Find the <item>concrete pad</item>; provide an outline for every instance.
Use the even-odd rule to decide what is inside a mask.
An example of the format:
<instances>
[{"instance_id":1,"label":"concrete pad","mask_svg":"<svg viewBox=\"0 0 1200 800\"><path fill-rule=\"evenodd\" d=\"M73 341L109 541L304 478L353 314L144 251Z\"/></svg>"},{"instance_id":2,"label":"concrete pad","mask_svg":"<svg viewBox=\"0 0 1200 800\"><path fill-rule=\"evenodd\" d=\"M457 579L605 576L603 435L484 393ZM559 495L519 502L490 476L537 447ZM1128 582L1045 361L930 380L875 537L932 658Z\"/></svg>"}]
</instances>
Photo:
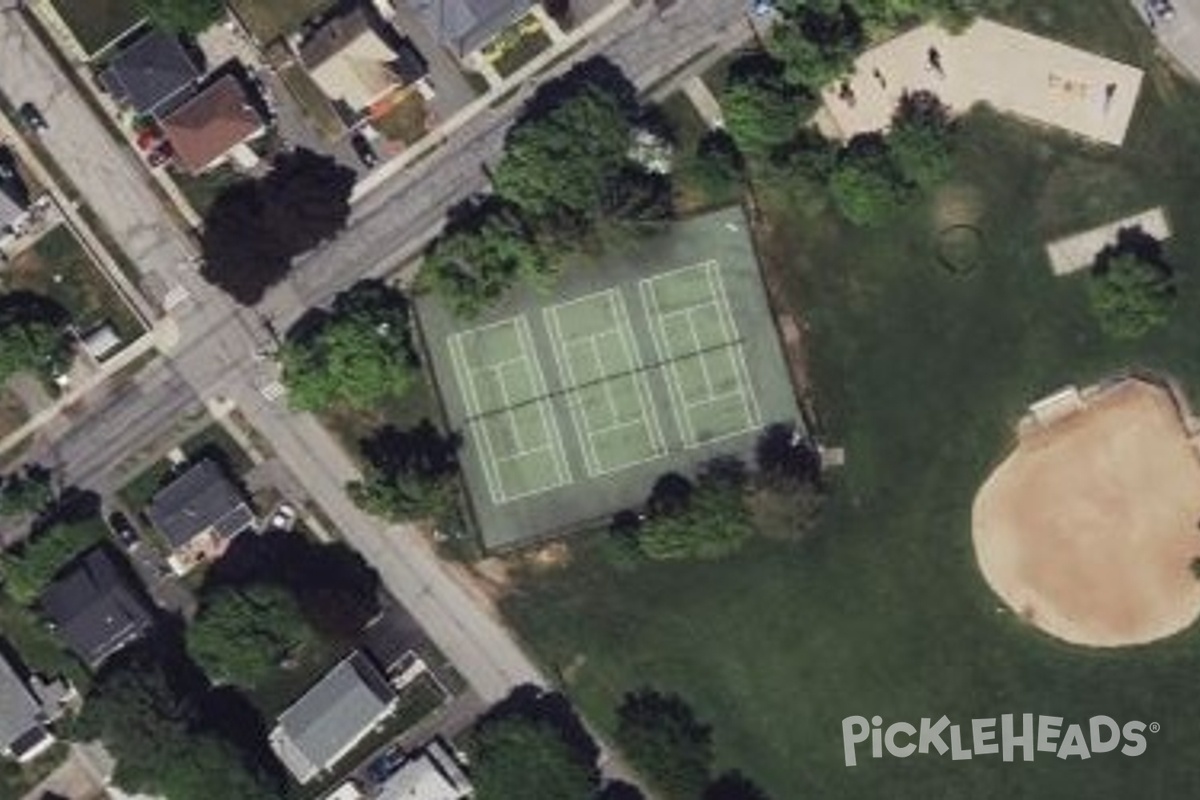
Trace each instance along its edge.
<instances>
[{"instance_id":1,"label":"concrete pad","mask_svg":"<svg viewBox=\"0 0 1200 800\"><path fill-rule=\"evenodd\" d=\"M700 76L693 76L683 83L683 91L707 127L711 130L723 129L725 124L722 111L719 103L707 85Z\"/></svg>"},{"instance_id":2,"label":"concrete pad","mask_svg":"<svg viewBox=\"0 0 1200 800\"><path fill-rule=\"evenodd\" d=\"M901 96L906 92L925 90L933 92L957 115L980 102L1031 121L1063 129L1092 140L1117 146L1123 142L1137 99L1143 75L1140 69L1066 45L981 18L957 36L934 24L926 24L866 52L855 63L855 74L846 81L854 98L843 98L841 81L823 89L824 104L844 137L887 129ZM930 64L931 48L940 55L941 72Z\"/></svg>"},{"instance_id":3,"label":"concrete pad","mask_svg":"<svg viewBox=\"0 0 1200 800\"><path fill-rule=\"evenodd\" d=\"M1114 221L1087 231L1049 243L1046 248L1053 273L1060 276L1073 273L1090 267L1105 248L1116 245L1121 231L1136 228L1160 241L1170 238L1171 230L1163 208L1158 207Z\"/></svg>"}]
</instances>

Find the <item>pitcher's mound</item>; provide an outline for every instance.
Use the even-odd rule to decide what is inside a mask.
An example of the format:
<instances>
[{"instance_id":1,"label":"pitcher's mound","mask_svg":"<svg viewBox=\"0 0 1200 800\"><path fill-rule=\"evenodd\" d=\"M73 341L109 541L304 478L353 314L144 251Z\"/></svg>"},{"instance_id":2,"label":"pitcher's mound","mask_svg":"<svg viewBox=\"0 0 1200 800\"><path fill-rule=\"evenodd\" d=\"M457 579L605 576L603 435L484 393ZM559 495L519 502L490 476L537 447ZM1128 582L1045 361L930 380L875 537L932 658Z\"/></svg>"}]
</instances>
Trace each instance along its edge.
<instances>
[{"instance_id":1,"label":"pitcher's mound","mask_svg":"<svg viewBox=\"0 0 1200 800\"><path fill-rule=\"evenodd\" d=\"M1014 611L1050 635L1076 644L1110 647L1145 643L1174 634L1190 625L1200 614L1200 582L1192 571L1192 561L1200 556L1200 461L1169 389L1139 380L1129 380L1064 401L1061 394L1054 401L1064 412L1051 414L1042 403L1022 426L1016 449L992 474L976 496L973 511L973 537L976 556L986 581Z\"/></svg>"}]
</instances>

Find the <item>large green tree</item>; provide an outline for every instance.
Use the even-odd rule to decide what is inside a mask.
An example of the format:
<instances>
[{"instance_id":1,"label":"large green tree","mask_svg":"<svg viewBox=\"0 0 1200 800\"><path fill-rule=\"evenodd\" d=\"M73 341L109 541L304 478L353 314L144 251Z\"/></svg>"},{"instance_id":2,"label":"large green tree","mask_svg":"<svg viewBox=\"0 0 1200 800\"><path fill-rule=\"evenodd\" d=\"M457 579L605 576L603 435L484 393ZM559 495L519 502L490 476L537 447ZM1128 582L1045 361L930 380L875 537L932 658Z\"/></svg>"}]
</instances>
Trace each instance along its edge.
<instances>
[{"instance_id":1,"label":"large green tree","mask_svg":"<svg viewBox=\"0 0 1200 800\"><path fill-rule=\"evenodd\" d=\"M1172 272L1165 265L1133 253L1122 253L1100 260L1091 275L1088 293L1092 308L1101 328L1106 334L1118 339L1135 339L1166 323L1175 304L1177 291Z\"/></svg>"},{"instance_id":2,"label":"large green tree","mask_svg":"<svg viewBox=\"0 0 1200 800\"><path fill-rule=\"evenodd\" d=\"M740 73L733 71L722 98L722 107L727 129L742 152L749 156L765 156L793 139L812 104L803 94L787 84L777 72L763 69Z\"/></svg>"},{"instance_id":3,"label":"large green tree","mask_svg":"<svg viewBox=\"0 0 1200 800\"><path fill-rule=\"evenodd\" d=\"M64 370L67 362L67 341L58 327L43 322L31 320L17 320L9 322L0 322L0 383L6 381L16 373L29 372L48 378Z\"/></svg>"},{"instance_id":4,"label":"large green tree","mask_svg":"<svg viewBox=\"0 0 1200 800\"><path fill-rule=\"evenodd\" d=\"M0 575L5 593L18 603L25 605L33 603L55 574L76 557L103 539L104 535L103 523L97 518L82 521L58 523L45 530L36 532L21 544L0 554Z\"/></svg>"},{"instance_id":5,"label":"large green tree","mask_svg":"<svg viewBox=\"0 0 1200 800\"><path fill-rule=\"evenodd\" d=\"M361 443L362 454L368 465L363 480L350 483L348 490L353 500L368 513L393 521L431 519L438 523L450 523L457 517L459 495L457 450L461 443L458 436L444 434L427 420L414 427L404 430L390 426L375 431L371 437Z\"/></svg>"},{"instance_id":6,"label":"large green tree","mask_svg":"<svg viewBox=\"0 0 1200 800\"><path fill-rule=\"evenodd\" d=\"M289 400L294 407L307 410L321 410L340 405L358 409L372 408L388 397L401 398L419 377L416 354L412 344L407 299L397 291L377 282L369 281L357 285L337 297L330 312L318 314L318 320L286 343L281 351L283 380L289 391Z\"/></svg>"},{"instance_id":7,"label":"large green tree","mask_svg":"<svg viewBox=\"0 0 1200 800\"><path fill-rule=\"evenodd\" d=\"M714 755L710 728L699 722L689 705L680 696L644 689L627 695L618 711L617 742L622 752L639 773L645 775L666 800L698 800L708 784Z\"/></svg>"},{"instance_id":8,"label":"large green tree","mask_svg":"<svg viewBox=\"0 0 1200 800\"><path fill-rule=\"evenodd\" d=\"M637 530L636 539L640 551L651 560L717 559L731 555L741 549L755 532L747 503L747 488L744 474L721 465L702 474L694 487L666 495L661 492L662 480L647 505L647 517Z\"/></svg>"},{"instance_id":9,"label":"large green tree","mask_svg":"<svg viewBox=\"0 0 1200 800\"><path fill-rule=\"evenodd\" d=\"M54 492L49 471L38 468L30 467L21 472L14 473L3 479L3 483L0 487L0 517L11 517L29 514L37 514L45 510L54 500Z\"/></svg>"},{"instance_id":10,"label":"large green tree","mask_svg":"<svg viewBox=\"0 0 1200 800\"><path fill-rule=\"evenodd\" d=\"M156 27L171 32L195 35L207 29L219 21L225 13L225 4L220 0L138 0L138 4L146 15Z\"/></svg>"},{"instance_id":11,"label":"large green tree","mask_svg":"<svg viewBox=\"0 0 1200 800\"><path fill-rule=\"evenodd\" d=\"M902 177L918 189L925 191L943 182L951 173L950 132L949 111L936 96L929 92L905 93L886 139L891 160Z\"/></svg>"},{"instance_id":12,"label":"large green tree","mask_svg":"<svg viewBox=\"0 0 1200 800\"><path fill-rule=\"evenodd\" d=\"M595 765L596 747L560 695L535 693L529 687L522 687L483 718L473 732L469 742L475 800L593 800L599 787L599 775Z\"/></svg>"},{"instance_id":13,"label":"large green tree","mask_svg":"<svg viewBox=\"0 0 1200 800\"><path fill-rule=\"evenodd\" d=\"M829 180L829 191L835 206L846 219L855 225L869 227L881 224L901 208L911 195L910 187L898 170L884 144L873 137L865 137L860 141L853 142L838 157Z\"/></svg>"},{"instance_id":14,"label":"large green tree","mask_svg":"<svg viewBox=\"0 0 1200 800\"><path fill-rule=\"evenodd\" d=\"M214 683L230 683L253 688L268 677L289 657L316 638L293 596L285 589L270 585L254 585L246 587L220 587L202 596L200 609L186 636L188 653Z\"/></svg>"},{"instance_id":15,"label":"large green tree","mask_svg":"<svg viewBox=\"0 0 1200 800\"><path fill-rule=\"evenodd\" d=\"M768 48L771 54L783 63L783 77L792 85L803 86L815 91L852 70L854 57L866 42L860 17L853 4L808 0L778 0L779 19L772 29L768 42Z\"/></svg>"},{"instance_id":16,"label":"large green tree","mask_svg":"<svg viewBox=\"0 0 1200 800\"><path fill-rule=\"evenodd\" d=\"M514 125L507 136L504 154L492 175L497 194L534 219L556 219L565 211L585 219L598 216L609 200L615 184L629 164L633 127L629 111L622 99L599 84L583 81L571 86L571 93L551 108L531 115Z\"/></svg>"},{"instance_id":17,"label":"large green tree","mask_svg":"<svg viewBox=\"0 0 1200 800\"><path fill-rule=\"evenodd\" d=\"M99 677L89 693L73 729L73 737L83 741L102 740L117 762L113 782L127 791L163 796L176 800L212 800L217 797L244 800L269 800L280 797L280 789L228 742L201 726L194 708L176 695L161 665L140 662L133 666L108 670Z\"/></svg>"},{"instance_id":18,"label":"large green tree","mask_svg":"<svg viewBox=\"0 0 1200 800\"><path fill-rule=\"evenodd\" d=\"M512 287L520 282L548 285L556 277L552 262L514 207L491 199L470 204L450 224L445 234L437 240L426 255L418 281L420 288L435 292L460 316L474 316L498 300Z\"/></svg>"}]
</instances>

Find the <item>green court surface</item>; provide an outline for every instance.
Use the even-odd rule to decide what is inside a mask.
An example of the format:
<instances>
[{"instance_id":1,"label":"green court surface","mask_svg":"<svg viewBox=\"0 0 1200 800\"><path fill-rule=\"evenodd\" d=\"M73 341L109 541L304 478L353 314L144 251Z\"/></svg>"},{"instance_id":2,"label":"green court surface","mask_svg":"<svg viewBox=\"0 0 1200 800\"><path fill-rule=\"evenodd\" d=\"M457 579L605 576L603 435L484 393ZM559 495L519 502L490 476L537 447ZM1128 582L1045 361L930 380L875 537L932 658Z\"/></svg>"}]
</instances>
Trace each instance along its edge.
<instances>
[{"instance_id":1,"label":"green court surface","mask_svg":"<svg viewBox=\"0 0 1200 800\"><path fill-rule=\"evenodd\" d=\"M460 320L431 296L418 299L419 320L450 427L464 434L463 470L475 515L487 547L501 548L607 520L616 511L641 506L657 478L668 472L691 473L711 458L733 455L752 462L762 429L771 423L797 424L799 414L741 209L732 209L679 223L591 263L570 266L553 297L522 290L480 319Z\"/></svg>"}]
</instances>

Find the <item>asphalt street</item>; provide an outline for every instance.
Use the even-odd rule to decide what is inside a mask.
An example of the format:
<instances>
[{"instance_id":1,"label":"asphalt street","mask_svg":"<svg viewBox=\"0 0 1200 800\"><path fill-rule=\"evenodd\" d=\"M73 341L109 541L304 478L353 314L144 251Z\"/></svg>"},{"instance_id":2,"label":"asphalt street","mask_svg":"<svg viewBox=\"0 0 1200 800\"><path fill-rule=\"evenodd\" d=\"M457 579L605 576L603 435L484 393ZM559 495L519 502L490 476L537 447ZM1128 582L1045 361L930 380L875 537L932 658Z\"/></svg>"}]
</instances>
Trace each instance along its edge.
<instances>
[{"instance_id":1,"label":"asphalt street","mask_svg":"<svg viewBox=\"0 0 1200 800\"><path fill-rule=\"evenodd\" d=\"M546 681L485 603L440 562L417 532L404 525L387 525L360 512L346 497L344 483L358 475L353 461L313 418L264 399L261 389L273 379L272 366L254 355L264 347L264 327L259 312L241 309L199 279L190 263L187 239L161 210L139 164L112 140L15 13L0 13L0 90L16 102L35 101L51 124L43 142L141 269L158 284L155 294L161 298L173 286L184 284L191 299L173 308L183 344L165 361L146 370L129 389L120 389L79 413L65 432L47 431L40 451L84 486L110 488L116 481L107 469L166 433L205 398L233 399L343 534L379 571L386 586L411 613L485 701L496 701L518 683ZM486 186L481 165L499 155L505 130L534 84L530 82L500 108L485 113L455 133L435 152L403 172L358 204L346 233L301 261L290 280L269 296L261 310L281 330L314 302L320 302L364 276L384 274L413 257L440 229L447 207ZM670 76L713 47L741 41L750 36L741 3L729 0L686 0L660 15L652 2L630 10L594 36L575 58L602 52L622 68L643 90Z\"/></svg>"}]
</instances>

